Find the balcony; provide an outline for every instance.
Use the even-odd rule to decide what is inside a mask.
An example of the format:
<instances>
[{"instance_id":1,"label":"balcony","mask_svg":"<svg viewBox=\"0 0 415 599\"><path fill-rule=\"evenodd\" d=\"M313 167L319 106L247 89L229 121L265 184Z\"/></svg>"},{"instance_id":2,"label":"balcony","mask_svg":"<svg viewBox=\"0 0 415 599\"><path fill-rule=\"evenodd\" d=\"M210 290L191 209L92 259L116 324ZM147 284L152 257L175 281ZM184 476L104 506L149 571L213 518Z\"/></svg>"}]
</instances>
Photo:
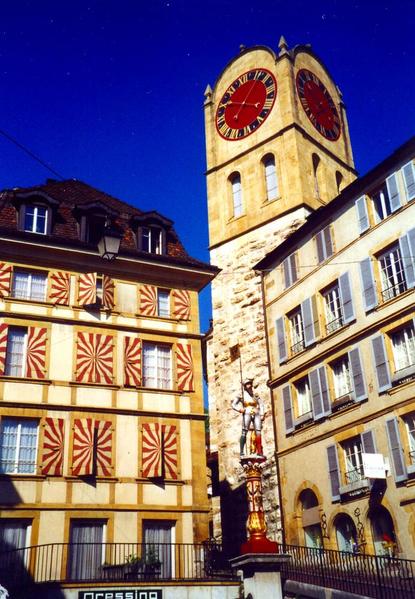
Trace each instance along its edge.
<instances>
[{"instance_id":1,"label":"balcony","mask_svg":"<svg viewBox=\"0 0 415 599\"><path fill-rule=\"evenodd\" d=\"M403 293L407 290L407 285L405 280L402 281L389 287L382 290L381 294L382 298L382 302L386 302Z\"/></svg>"},{"instance_id":2,"label":"balcony","mask_svg":"<svg viewBox=\"0 0 415 599\"><path fill-rule=\"evenodd\" d=\"M364 476L363 470L363 466L360 466L345 472L345 484L341 486L339 491L341 496L346 496L353 497L365 493L370 487L370 482L368 478Z\"/></svg>"},{"instance_id":3,"label":"balcony","mask_svg":"<svg viewBox=\"0 0 415 599\"><path fill-rule=\"evenodd\" d=\"M291 346L291 354L294 355L298 353L299 353L305 349L304 339L300 339L300 340L295 343L295 344Z\"/></svg>"},{"instance_id":4,"label":"balcony","mask_svg":"<svg viewBox=\"0 0 415 599\"><path fill-rule=\"evenodd\" d=\"M326 334L330 334L343 327L344 322L343 319L343 315L340 315L339 317L328 322L327 323L325 327L326 331Z\"/></svg>"}]
</instances>

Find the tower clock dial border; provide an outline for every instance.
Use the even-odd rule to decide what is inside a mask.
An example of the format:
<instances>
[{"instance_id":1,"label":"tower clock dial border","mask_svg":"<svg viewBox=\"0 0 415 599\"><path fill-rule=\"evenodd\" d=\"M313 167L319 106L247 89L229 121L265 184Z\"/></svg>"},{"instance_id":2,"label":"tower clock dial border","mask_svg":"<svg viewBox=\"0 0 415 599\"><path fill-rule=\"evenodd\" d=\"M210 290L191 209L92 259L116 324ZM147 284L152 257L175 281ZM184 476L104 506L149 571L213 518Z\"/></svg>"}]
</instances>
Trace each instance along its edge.
<instances>
[{"instance_id":1,"label":"tower clock dial border","mask_svg":"<svg viewBox=\"0 0 415 599\"><path fill-rule=\"evenodd\" d=\"M254 68L238 76L229 86L223 95L218 105L215 118L216 130L223 139L230 141L237 141L245 138L257 131L270 114L277 96L277 82L273 74L265 68Z\"/></svg>"},{"instance_id":2,"label":"tower clock dial border","mask_svg":"<svg viewBox=\"0 0 415 599\"><path fill-rule=\"evenodd\" d=\"M341 124L338 111L332 98L326 87L316 75L307 69L301 69L297 72L296 81L296 86L298 95L302 106L308 118L318 132L328 140L333 142L339 139L341 132Z\"/></svg>"}]
</instances>

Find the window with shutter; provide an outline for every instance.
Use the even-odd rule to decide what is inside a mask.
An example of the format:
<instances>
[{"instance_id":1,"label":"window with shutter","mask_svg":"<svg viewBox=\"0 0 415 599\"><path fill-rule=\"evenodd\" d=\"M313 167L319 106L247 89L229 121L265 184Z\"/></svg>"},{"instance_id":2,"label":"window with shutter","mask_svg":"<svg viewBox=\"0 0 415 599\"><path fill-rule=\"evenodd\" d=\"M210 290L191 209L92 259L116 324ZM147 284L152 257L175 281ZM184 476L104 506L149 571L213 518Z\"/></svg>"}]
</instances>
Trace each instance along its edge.
<instances>
[{"instance_id":1,"label":"window with shutter","mask_svg":"<svg viewBox=\"0 0 415 599\"><path fill-rule=\"evenodd\" d=\"M3 326L0 336L0 363L4 355L4 368L3 373L9 376L24 377L43 379L46 375L46 351L47 329L42 327L9 327Z\"/></svg>"},{"instance_id":2,"label":"window with shutter","mask_svg":"<svg viewBox=\"0 0 415 599\"><path fill-rule=\"evenodd\" d=\"M299 380L294 383L295 392L296 396L296 411L295 409L297 419L301 418L305 416L310 416L312 419L312 401L311 390L308 375Z\"/></svg>"},{"instance_id":3,"label":"window with shutter","mask_svg":"<svg viewBox=\"0 0 415 599\"><path fill-rule=\"evenodd\" d=\"M331 491L332 501L336 501L340 500L340 474L338 461L337 448L335 444L328 446L327 449L328 466Z\"/></svg>"},{"instance_id":4,"label":"window with shutter","mask_svg":"<svg viewBox=\"0 0 415 599\"><path fill-rule=\"evenodd\" d=\"M370 226L369 217L367 207L366 196L362 196L357 198L355 202L357 217L359 233L361 234L368 230Z\"/></svg>"},{"instance_id":5,"label":"window with shutter","mask_svg":"<svg viewBox=\"0 0 415 599\"><path fill-rule=\"evenodd\" d=\"M293 410L292 405L291 392L290 385L286 385L282 390L283 405L285 421L286 435L294 430Z\"/></svg>"},{"instance_id":6,"label":"window with shutter","mask_svg":"<svg viewBox=\"0 0 415 599\"><path fill-rule=\"evenodd\" d=\"M153 388L168 389L172 389L172 372L171 347L165 345L146 342L143 345L142 365L143 363L143 386ZM190 370L189 356L183 351L182 372L182 381L184 385L192 383L193 379Z\"/></svg>"},{"instance_id":7,"label":"window with shutter","mask_svg":"<svg viewBox=\"0 0 415 599\"><path fill-rule=\"evenodd\" d=\"M329 258L333 253L333 246L331 230L331 226L329 225L322 230L317 233L315 237L317 249L317 253L318 263L322 262Z\"/></svg>"},{"instance_id":8,"label":"window with shutter","mask_svg":"<svg viewBox=\"0 0 415 599\"><path fill-rule=\"evenodd\" d=\"M144 423L142 426L142 439L141 468L142 476L148 478L154 478L177 479L178 475L177 427L173 425L154 423Z\"/></svg>"},{"instance_id":9,"label":"window with shutter","mask_svg":"<svg viewBox=\"0 0 415 599\"><path fill-rule=\"evenodd\" d=\"M284 280L285 288L289 287L296 282L298 278L297 274L296 257L294 252L283 261L283 265Z\"/></svg>"},{"instance_id":10,"label":"window with shutter","mask_svg":"<svg viewBox=\"0 0 415 599\"><path fill-rule=\"evenodd\" d=\"M405 280L407 288L412 289L415 285L415 227L414 229L409 230L406 235L402 236L399 240L399 246L401 254L402 260L403 269L405 274Z\"/></svg>"},{"instance_id":11,"label":"window with shutter","mask_svg":"<svg viewBox=\"0 0 415 599\"><path fill-rule=\"evenodd\" d=\"M408 476L402 447L399 426L397 418L392 418L386 421L386 427L388 439L390 453L392 460L395 482L401 482L407 479Z\"/></svg>"},{"instance_id":12,"label":"window with shutter","mask_svg":"<svg viewBox=\"0 0 415 599\"><path fill-rule=\"evenodd\" d=\"M124 382L126 386L142 386L142 346L141 339L127 336L124 339Z\"/></svg>"},{"instance_id":13,"label":"window with shutter","mask_svg":"<svg viewBox=\"0 0 415 599\"><path fill-rule=\"evenodd\" d=\"M366 477L364 475L362 453L363 453L362 440L359 435L341 443L344 456L345 468L344 476L346 485L359 482Z\"/></svg>"},{"instance_id":14,"label":"window with shutter","mask_svg":"<svg viewBox=\"0 0 415 599\"><path fill-rule=\"evenodd\" d=\"M373 268L371 258L367 258L360 262L360 275L363 295L365 311L367 312L377 306L377 298L375 282L373 272Z\"/></svg>"},{"instance_id":15,"label":"window with shutter","mask_svg":"<svg viewBox=\"0 0 415 599\"><path fill-rule=\"evenodd\" d=\"M284 317L281 317L276 320L276 324L277 340L278 348L279 364L286 362L287 358L287 352L285 332Z\"/></svg>"},{"instance_id":16,"label":"window with shutter","mask_svg":"<svg viewBox=\"0 0 415 599\"><path fill-rule=\"evenodd\" d=\"M191 301L190 294L188 290L176 290L176 289L172 291L173 307L173 317L176 318L186 320L190 320L191 314Z\"/></svg>"},{"instance_id":17,"label":"window with shutter","mask_svg":"<svg viewBox=\"0 0 415 599\"><path fill-rule=\"evenodd\" d=\"M98 383L113 384L113 337L109 335L82 332L78 332L76 347L76 368L75 377L77 382L86 383Z\"/></svg>"},{"instance_id":18,"label":"window with shutter","mask_svg":"<svg viewBox=\"0 0 415 599\"><path fill-rule=\"evenodd\" d=\"M379 335L372 338L372 349L378 384L378 391L383 392L391 387L391 380L389 366L389 362L388 362L385 348L383 335Z\"/></svg>"},{"instance_id":19,"label":"window with shutter","mask_svg":"<svg viewBox=\"0 0 415 599\"><path fill-rule=\"evenodd\" d=\"M302 311L300 306L292 312L292 313L288 315L289 329L290 340L291 342L290 349L292 356L300 352L305 348L304 329L304 325Z\"/></svg>"},{"instance_id":20,"label":"window with shutter","mask_svg":"<svg viewBox=\"0 0 415 599\"><path fill-rule=\"evenodd\" d=\"M178 343L176 347L176 357L177 379L177 387L179 391L194 391L194 380L193 365L192 348L190 344L182 344Z\"/></svg>"},{"instance_id":21,"label":"window with shutter","mask_svg":"<svg viewBox=\"0 0 415 599\"><path fill-rule=\"evenodd\" d=\"M401 247L399 244L395 244L386 251L381 254L378 259L379 261L381 278L382 294L382 299L384 302L394 298L407 290L407 285L404 267L403 264Z\"/></svg>"},{"instance_id":22,"label":"window with shutter","mask_svg":"<svg viewBox=\"0 0 415 599\"><path fill-rule=\"evenodd\" d=\"M32 272L16 269L14 269L13 274L12 291L11 295L15 298L38 301L46 301L47 277L47 273L43 272Z\"/></svg>"},{"instance_id":23,"label":"window with shutter","mask_svg":"<svg viewBox=\"0 0 415 599\"><path fill-rule=\"evenodd\" d=\"M70 274L67 272L57 271L50 274L50 283L49 300L55 304L60 305L69 305L70 293Z\"/></svg>"},{"instance_id":24,"label":"window with shutter","mask_svg":"<svg viewBox=\"0 0 415 599\"><path fill-rule=\"evenodd\" d=\"M73 425L72 460L72 474L75 476L103 476L107 477L113 475L113 429L111 421L97 420L90 418L75 418Z\"/></svg>"},{"instance_id":25,"label":"window with shutter","mask_svg":"<svg viewBox=\"0 0 415 599\"><path fill-rule=\"evenodd\" d=\"M326 326L326 333L329 334L341 328L344 324L344 320L343 305L342 305L340 289L338 281L322 293L323 297L325 310Z\"/></svg>"},{"instance_id":26,"label":"window with shutter","mask_svg":"<svg viewBox=\"0 0 415 599\"><path fill-rule=\"evenodd\" d=\"M393 332L388 335L392 349L394 371L391 378L392 384L397 384L410 378L415 375L415 329L414 322L410 321L408 324Z\"/></svg>"},{"instance_id":27,"label":"window with shutter","mask_svg":"<svg viewBox=\"0 0 415 599\"><path fill-rule=\"evenodd\" d=\"M3 417L0 423L0 473L5 474L36 474L39 424L37 420Z\"/></svg>"},{"instance_id":28,"label":"window with shutter","mask_svg":"<svg viewBox=\"0 0 415 599\"><path fill-rule=\"evenodd\" d=\"M44 422L43 445L41 459L41 472L43 475L54 476L61 476L63 473L64 436L64 420L61 418L57 418L45 417Z\"/></svg>"},{"instance_id":29,"label":"window with shutter","mask_svg":"<svg viewBox=\"0 0 415 599\"><path fill-rule=\"evenodd\" d=\"M406 198L408 202L415 199L415 168L412 161L402 167L402 171L404 183L405 188Z\"/></svg>"}]
</instances>

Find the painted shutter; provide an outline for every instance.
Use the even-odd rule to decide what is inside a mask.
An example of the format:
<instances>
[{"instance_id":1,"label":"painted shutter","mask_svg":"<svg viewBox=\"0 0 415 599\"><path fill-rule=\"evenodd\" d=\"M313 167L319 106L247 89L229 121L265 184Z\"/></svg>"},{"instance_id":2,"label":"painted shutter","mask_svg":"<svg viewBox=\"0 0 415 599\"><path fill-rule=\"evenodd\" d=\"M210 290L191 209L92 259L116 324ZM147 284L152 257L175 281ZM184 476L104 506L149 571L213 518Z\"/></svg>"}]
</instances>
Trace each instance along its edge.
<instances>
[{"instance_id":1,"label":"painted shutter","mask_svg":"<svg viewBox=\"0 0 415 599\"><path fill-rule=\"evenodd\" d=\"M173 306L173 317L180 319L186 320L190 320L191 312L191 301L190 294L188 290L172 290Z\"/></svg>"},{"instance_id":2,"label":"painted shutter","mask_svg":"<svg viewBox=\"0 0 415 599\"><path fill-rule=\"evenodd\" d=\"M361 439L363 452L366 453L376 453L376 447L374 434L372 430L368 430L361 434Z\"/></svg>"},{"instance_id":3,"label":"painted shutter","mask_svg":"<svg viewBox=\"0 0 415 599\"><path fill-rule=\"evenodd\" d=\"M69 305L70 293L70 274L67 272L57 271L50 274L50 285L49 300L55 304L60 305Z\"/></svg>"},{"instance_id":4,"label":"painted shutter","mask_svg":"<svg viewBox=\"0 0 415 599\"><path fill-rule=\"evenodd\" d=\"M405 186L406 195L407 201L412 201L415 197L415 170L412 161L402 167L403 178Z\"/></svg>"},{"instance_id":5,"label":"painted shutter","mask_svg":"<svg viewBox=\"0 0 415 599\"><path fill-rule=\"evenodd\" d=\"M291 284L293 284L298 278L297 273L296 258L296 254L294 253L289 256L288 261L289 259L291 278Z\"/></svg>"},{"instance_id":6,"label":"painted shutter","mask_svg":"<svg viewBox=\"0 0 415 599\"><path fill-rule=\"evenodd\" d=\"M325 366L322 366L317 369L318 371L320 386L323 410L324 415L327 415L331 413L331 404L330 399L327 382L326 370Z\"/></svg>"},{"instance_id":7,"label":"painted shutter","mask_svg":"<svg viewBox=\"0 0 415 599\"><path fill-rule=\"evenodd\" d=\"M293 415L292 403L291 394L291 389L289 384L282 389L283 402L285 421L285 426L287 434L294 430Z\"/></svg>"},{"instance_id":8,"label":"painted shutter","mask_svg":"<svg viewBox=\"0 0 415 599\"><path fill-rule=\"evenodd\" d=\"M386 421L386 427L390 453L392 459L395 482L400 482L408 478L400 436L398 422L397 418L393 418Z\"/></svg>"},{"instance_id":9,"label":"painted shutter","mask_svg":"<svg viewBox=\"0 0 415 599\"><path fill-rule=\"evenodd\" d=\"M194 391L193 363L192 354L192 348L190 344L184 344L178 343L176 349L177 384L178 390L181 391Z\"/></svg>"},{"instance_id":10,"label":"painted shutter","mask_svg":"<svg viewBox=\"0 0 415 599\"><path fill-rule=\"evenodd\" d=\"M5 375L6 357L7 350L8 330L8 325L3 322L0 326L0 375Z\"/></svg>"},{"instance_id":11,"label":"painted shutter","mask_svg":"<svg viewBox=\"0 0 415 599\"><path fill-rule=\"evenodd\" d=\"M143 285L140 289L140 314L148 316L157 316L157 291L156 287L148 285Z\"/></svg>"},{"instance_id":12,"label":"painted shutter","mask_svg":"<svg viewBox=\"0 0 415 599\"><path fill-rule=\"evenodd\" d=\"M396 174L393 174L386 179L386 184L390 201L391 207L392 212L396 211L401 205L400 195L399 190Z\"/></svg>"},{"instance_id":13,"label":"painted shutter","mask_svg":"<svg viewBox=\"0 0 415 599\"><path fill-rule=\"evenodd\" d=\"M331 234L331 228L329 224L323 231L324 248L325 254L325 258L326 258L330 257L333 253L333 246Z\"/></svg>"},{"instance_id":14,"label":"painted shutter","mask_svg":"<svg viewBox=\"0 0 415 599\"><path fill-rule=\"evenodd\" d=\"M103 275L102 284L102 304L103 308L110 311L114 309L115 303L115 284L113 279L106 275Z\"/></svg>"},{"instance_id":15,"label":"painted shutter","mask_svg":"<svg viewBox=\"0 0 415 599\"><path fill-rule=\"evenodd\" d=\"M359 233L361 234L365 232L365 231L369 229L369 218L367 209L366 196L362 196L355 200L355 205L357 214Z\"/></svg>"},{"instance_id":16,"label":"painted shutter","mask_svg":"<svg viewBox=\"0 0 415 599\"><path fill-rule=\"evenodd\" d=\"M360 272L364 303L365 311L367 312L378 305L377 297L372 264L370 257L366 259L360 262Z\"/></svg>"},{"instance_id":17,"label":"painted shutter","mask_svg":"<svg viewBox=\"0 0 415 599\"><path fill-rule=\"evenodd\" d=\"M327 448L328 466L331 489L332 500L336 501L340 499L340 477L338 461L337 450L336 445L333 444L328 447Z\"/></svg>"},{"instance_id":18,"label":"painted shutter","mask_svg":"<svg viewBox=\"0 0 415 599\"><path fill-rule=\"evenodd\" d=\"M96 476L111 476L113 472L112 454L113 452L113 430L111 421L100 420L95 422L96 436Z\"/></svg>"},{"instance_id":19,"label":"painted shutter","mask_svg":"<svg viewBox=\"0 0 415 599\"><path fill-rule=\"evenodd\" d=\"M79 332L77 340L76 367L76 381L88 383L101 383L112 384L113 380L113 337L108 335Z\"/></svg>"},{"instance_id":20,"label":"painted shutter","mask_svg":"<svg viewBox=\"0 0 415 599\"><path fill-rule=\"evenodd\" d=\"M318 263L320 263L324 261L325 257L324 244L323 235L323 231L319 231L316 235L315 237L316 241L317 251Z\"/></svg>"},{"instance_id":21,"label":"painted shutter","mask_svg":"<svg viewBox=\"0 0 415 599\"><path fill-rule=\"evenodd\" d=\"M125 385L130 386L142 386L142 344L141 339L132 337L124 337L124 373Z\"/></svg>"},{"instance_id":22,"label":"painted shutter","mask_svg":"<svg viewBox=\"0 0 415 599\"><path fill-rule=\"evenodd\" d=\"M78 284L78 303L83 306L84 305L91 305L96 303L96 283L97 277L96 273L84 273L79 275Z\"/></svg>"},{"instance_id":23,"label":"painted shutter","mask_svg":"<svg viewBox=\"0 0 415 599\"><path fill-rule=\"evenodd\" d=\"M349 273L346 272L339 277L339 286L343 312L344 323L349 323L355 320L355 316L352 297L350 281Z\"/></svg>"},{"instance_id":24,"label":"painted shutter","mask_svg":"<svg viewBox=\"0 0 415 599\"><path fill-rule=\"evenodd\" d=\"M61 476L63 473L64 434L64 420L61 418L54 418L46 417L44 421L43 446L41 456L41 471L42 475Z\"/></svg>"},{"instance_id":25,"label":"painted shutter","mask_svg":"<svg viewBox=\"0 0 415 599\"><path fill-rule=\"evenodd\" d=\"M154 477L162 477L162 449L161 428L158 423L144 423L142 426L142 476L151 478Z\"/></svg>"},{"instance_id":26,"label":"painted shutter","mask_svg":"<svg viewBox=\"0 0 415 599\"><path fill-rule=\"evenodd\" d=\"M354 389L355 401L362 401L367 398L367 394L364 376L361 363L360 354L359 348L352 349L348 354L351 371Z\"/></svg>"},{"instance_id":27,"label":"painted shutter","mask_svg":"<svg viewBox=\"0 0 415 599\"><path fill-rule=\"evenodd\" d=\"M164 477L167 479L171 479L176 480L178 477L178 462L177 439L177 430L175 425L162 425L162 449L163 465Z\"/></svg>"},{"instance_id":28,"label":"painted shutter","mask_svg":"<svg viewBox=\"0 0 415 599\"><path fill-rule=\"evenodd\" d=\"M405 274L405 278L408 289L415 287L415 228L408 231L406 235L405 235L399 239L399 244L402 258L402 262Z\"/></svg>"},{"instance_id":29,"label":"painted shutter","mask_svg":"<svg viewBox=\"0 0 415 599\"><path fill-rule=\"evenodd\" d=\"M28 327L26 365L26 376L30 378L36 378L41 379L45 378L46 368L45 369L46 352L47 329L42 327Z\"/></svg>"},{"instance_id":30,"label":"painted shutter","mask_svg":"<svg viewBox=\"0 0 415 599\"><path fill-rule=\"evenodd\" d=\"M279 360L279 364L284 363L287 359L287 352L285 334L284 321L284 317L279 317L276 321L277 340L278 346Z\"/></svg>"},{"instance_id":31,"label":"painted shutter","mask_svg":"<svg viewBox=\"0 0 415 599\"><path fill-rule=\"evenodd\" d=\"M379 392L385 391L391 387L391 381L389 367L385 349L383 335L380 335L372 338L372 347L375 366L377 375L378 387Z\"/></svg>"},{"instance_id":32,"label":"painted shutter","mask_svg":"<svg viewBox=\"0 0 415 599\"><path fill-rule=\"evenodd\" d=\"M301 305L301 309L304 331L304 344L306 347L310 345L316 341L316 336L317 332L316 330L318 322L316 320L317 316L315 306L315 300L314 296L303 301Z\"/></svg>"},{"instance_id":33,"label":"painted shutter","mask_svg":"<svg viewBox=\"0 0 415 599\"><path fill-rule=\"evenodd\" d=\"M11 280L12 270L12 266L6 263L0 262L0 297L5 297L10 295Z\"/></svg>"},{"instance_id":34,"label":"painted shutter","mask_svg":"<svg viewBox=\"0 0 415 599\"><path fill-rule=\"evenodd\" d=\"M73 436L72 461L72 474L75 476L83 476L93 474L94 435L93 419L89 418L85 418L83 419L74 419Z\"/></svg>"},{"instance_id":35,"label":"painted shutter","mask_svg":"<svg viewBox=\"0 0 415 599\"><path fill-rule=\"evenodd\" d=\"M325 415L323 405L323 400L320 385L319 374L318 369L314 369L316 370L311 371L308 376L311 390L313 413L314 419L319 419Z\"/></svg>"}]
</instances>

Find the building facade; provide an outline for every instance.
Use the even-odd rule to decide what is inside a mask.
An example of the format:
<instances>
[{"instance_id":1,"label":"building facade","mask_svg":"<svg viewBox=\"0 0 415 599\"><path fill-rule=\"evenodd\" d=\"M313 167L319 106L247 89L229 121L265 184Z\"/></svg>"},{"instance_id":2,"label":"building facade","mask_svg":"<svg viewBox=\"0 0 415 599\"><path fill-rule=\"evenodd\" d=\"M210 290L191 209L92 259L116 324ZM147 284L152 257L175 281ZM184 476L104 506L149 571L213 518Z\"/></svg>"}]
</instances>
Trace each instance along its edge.
<instances>
[{"instance_id":1,"label":"building facade","mask_svg":"<svg viewBox=\"0 0 415 599\"><path fill-rule=\"evenodd\" d=\"M256 266L263 271L264 302L269 340L270 384L272 392L286 541L293 544L415 558L415 499L413 491L415 466L415 201L415 137L372 170L349 185L331 203L312 214L306 223ZM295 277L287 277L287 264L295 264Z\"/></svg>"},{"instance_id":2,"label":"building facade","mask_svg":"<svg viewBox=\"0 0 415 599\"><path fill-rule=\"evenodd\" d=\"M345 111L341 95L326 67L307 45L290 49L281 37L278 54L265 46L243 49L223 70L212 89L208 86L205 93L205 113L208 208L211 262L222 270L212 283L213 324L207 342L211 450L218 453L223 540L235 551L243 541L246 510L242 473L239 463L240 418L231 407L232 398L241 390L241 378L254 377L255 391L262 396L268 415L263 423L264 450L269 462L264 477L266 510L270 537L277 539L280 531L273 423L270 393L267 386L268 374L265 326L262 305L261 277L252 269L254 265L303 223L310 213L336 196L340 189L352 181L355 174ZM324 105L324 114L319 113L319 104Z\"/></svg>"},{"instance_id":3,"label":"building facade","mask_svg":"<svg viewBox=\"0 0 415 599\"><path fill-rule=\"evenodd\" d=\"M211 279L217 270L188 256L174 230L171 221L155 212L144 212L76 180L51 181L37 187L2 192L0 210L0 538L2 549L47 544L88 542L101 543L131 543L144 542L199 543L208 537L208 514L201 356L198 305L198 293ZM92 569L102 565L103 554L87 560L81 546L70 546L59 565L74 579L93 577ZM99 256L97 245L110 224L122 238L117 258L111 261ZM173 568L175 562L166 555L166 567Z\"/></svg>"}]
</instances>

